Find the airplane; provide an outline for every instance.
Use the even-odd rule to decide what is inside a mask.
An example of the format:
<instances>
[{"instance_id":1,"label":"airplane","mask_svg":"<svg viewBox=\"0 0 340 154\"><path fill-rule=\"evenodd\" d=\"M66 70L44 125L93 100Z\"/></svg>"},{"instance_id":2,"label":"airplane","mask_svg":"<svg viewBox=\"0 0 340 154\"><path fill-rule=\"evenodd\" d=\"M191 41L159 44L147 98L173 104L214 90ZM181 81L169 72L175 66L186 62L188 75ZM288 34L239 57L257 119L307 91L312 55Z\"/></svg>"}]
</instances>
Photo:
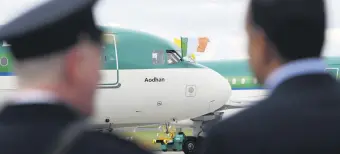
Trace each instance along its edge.
<instances>
[{"instance_id":1,"label":"airplane","mask_svg":"<svg viewBox=\"0 0 340 154\"><path fill-rule=\"evenodd\" d=\"M206 67L184 60L178 52L179 48L170 41L149 33L117 27L99 26L104 30L103 39L105 42L103 47L102 64L102 79L98 85L94 115L92 120L94 128L100 130L106 130L110 132L114 129L112 128L139 126L162 123L187 119L191 117L198 117L215 111L223 106L228 100L231 94L231 87L225 78L218 73ZM15 72L13 73L13 62L8 46L11 45L3 41L0 50L0 100L7 99L17 88Z\"/></svg>"},{"instance_id":2,"label":"airplane","mask_svg":"<svg viewBox=\"0 0 340 154\"><path fill-rule=\"evenodd\" d=\"M181 124L181 121L186 126L188 121L193 129L193 136L188 137L184 146L195 144L196 139L200 137L202 130L210 121L214 121L218 117L229 117L243 109L247 103L266 97L266 90L259 86L256 79L252 77L246 60L235 60L205 61L193 62L184 58L184 55L179 52L181 49L172 42L160 37L144 32L116 27L101 26L104 31L103 40L105 40L104 51L102 57L103 67L101 71L103 77L101 82L98 85L98 91L96 99L96 109L93 118L93 124L96 129L104 129L110 131L114 128L153 125L161 123ZM15 91L16 87L16 80L11 61L11 56L7 47L9 44L3 42L0 52L0 100L2 100ZM336 70L336 76L338 77L339 68L338 64L339 60L334 59L334 65L327 70ZM230 113L232 108L234 112ZM227 105L228 110L225 110Z\"/></svg>"}]
</instances>

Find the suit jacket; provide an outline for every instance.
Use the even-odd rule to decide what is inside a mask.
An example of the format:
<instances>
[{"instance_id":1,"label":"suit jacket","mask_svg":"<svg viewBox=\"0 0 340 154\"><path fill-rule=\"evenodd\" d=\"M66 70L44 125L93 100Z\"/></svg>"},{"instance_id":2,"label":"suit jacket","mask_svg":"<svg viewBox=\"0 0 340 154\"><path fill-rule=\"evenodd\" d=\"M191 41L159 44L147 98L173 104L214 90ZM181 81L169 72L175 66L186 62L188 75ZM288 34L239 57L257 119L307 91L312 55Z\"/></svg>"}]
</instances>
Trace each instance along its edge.
<instances>
[{"instance_id":1,"label":"suit jacket","mask_svg":"<svg viewBox=\"0 0 340 154\"><path fill-rule=\"evenodd\" d=\"M212 128L204 142L203 151L206 154L219 154L223 153L238 154L300 154L309 152L327 154L340 154L340 87L336 80L327 74L313 74L311 75L302 75L286 80L273 90L270 96L256 105L243 111L236 115L219 123Z\"/></svg>"},{"instance_id":2,"label":"suit jacket","mask_svg":"<svg viewBox=\"0 0 340 154\"><path fill-rule=\"evenodd\" d=\"M58 134L64 129L65 129L67 124L82 117L82 116L70 108L60 103L56 104L38 104L11 105L4 107L0 114L0 154L42 154L48 150L46 149L51 147L54 141L58 138ZM103 133L92 131L94 132L89 131L82 134L79 139L74 144L68 152L68 154L110 154L114 153L121 154L152 154L133 143L125 140L113 134Z\"/></svg>"}]
</instances>

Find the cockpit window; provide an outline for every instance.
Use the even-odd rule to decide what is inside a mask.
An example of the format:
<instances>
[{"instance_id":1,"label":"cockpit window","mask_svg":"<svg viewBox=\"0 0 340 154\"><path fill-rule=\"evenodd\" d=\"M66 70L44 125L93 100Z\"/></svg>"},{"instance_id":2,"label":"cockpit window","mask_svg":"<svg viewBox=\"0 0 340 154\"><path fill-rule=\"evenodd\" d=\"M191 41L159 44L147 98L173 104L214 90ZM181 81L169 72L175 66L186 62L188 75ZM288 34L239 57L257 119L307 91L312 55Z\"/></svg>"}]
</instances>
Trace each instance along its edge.
<instances>
[{"instance_id":1,"label":"cockpit window","mask_svg":"<svg viewBox=\"0 0 340 154\"><path fill-rule=\"evenodd\" d=\"M110 33L104 33L102 36L102 40L103 44L102 47L104 51L106 49L108 45L113 45L116 43L114 41L115 37L114 39L114 34Z\"/></svg>"},{"instance_id":2,"label":"cockpit window","mask_svg":"<svg viewBox=\"0 0 340 154\"><path fill-rule=\"evenodd\" d=\"M105 33L102 35L102 39L105 45L106 44L114 44L114 38L115 40L114 35L115 34L109 33Z\"/></svg>"},{"instance_id":3,"label":"cockpit window","mask_svg":"<svg viewBox=\"0 0 340 154\"><path fill-rule=\"evenodd\" d=\"M116 49L117 49L116 44L116 38L115 34L111 33L106 33L102 35L102 39L103 43L102 49L103 51L101 57L102 63L105 69L116 69L117 67L117 63L116 58L117 60Z\"/></svg>"},{"instance_id":4,"label":"cockpit window","mask_svg":"<svg viewBox=\"0 0 340 154\"><path fill-rule=\"evenodd\" d=\"M181 61L182 61L182 59L180 55L174 50L169 50L165 51L167 52L167 63L170 64L175 64Z\"/></svg>"},{"instance_id":5,"label":"cockpit window","mask_svg":"<svg viewBox=\"0 0 340 154\"><path fill-rule=\"evenodd\" d=\"M109 63L113 61L115 61L115 51L116 53L115 49L114 34L108 33L106 33L102 35L103 45L103 47L102 45L104 51L102 57L104 59L102 59L105 63Z\"/></svg>"},{"instance_id":6,"label":"cockpit window","mask_svg":"<svg viewBox=\"0 0 340 154\"><path fill-rule=\"evenodd\" d=\"M164 64L164 51L160 50L156 50L152 52L152 62L155 66L156 65Z\"/></svg>"}]
</instances>

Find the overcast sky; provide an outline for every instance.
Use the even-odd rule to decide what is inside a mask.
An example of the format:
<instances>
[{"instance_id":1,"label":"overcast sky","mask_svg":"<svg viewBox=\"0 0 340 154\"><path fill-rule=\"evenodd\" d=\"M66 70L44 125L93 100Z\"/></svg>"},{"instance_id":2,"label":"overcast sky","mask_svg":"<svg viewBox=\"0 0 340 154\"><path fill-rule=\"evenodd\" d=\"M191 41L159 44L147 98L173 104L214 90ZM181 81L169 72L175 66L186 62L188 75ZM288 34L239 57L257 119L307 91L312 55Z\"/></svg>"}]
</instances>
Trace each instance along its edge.
<instances>
[{"instance_id":1,"label":"overcast sky","mask_svg":"<svg viewBox=\"0 0 340 154\"><path fill-rule=\"evenodd\" d=\"M175 37L184 36L208 36L211 40L209 52L199 59L225 59L246 58L246 42L244 30L244 16L248 0L101 0L98 4L95 10L96 18L98 24L106 24L117 25L129 28L138 29L159 35L170 40ZM340 0L327 0L328 14L328 33L327 41L324 52L325 56L340 56ZM0 25L5 23L26 10L48 0L0 0Z\"/></svg>"}]
</instances>

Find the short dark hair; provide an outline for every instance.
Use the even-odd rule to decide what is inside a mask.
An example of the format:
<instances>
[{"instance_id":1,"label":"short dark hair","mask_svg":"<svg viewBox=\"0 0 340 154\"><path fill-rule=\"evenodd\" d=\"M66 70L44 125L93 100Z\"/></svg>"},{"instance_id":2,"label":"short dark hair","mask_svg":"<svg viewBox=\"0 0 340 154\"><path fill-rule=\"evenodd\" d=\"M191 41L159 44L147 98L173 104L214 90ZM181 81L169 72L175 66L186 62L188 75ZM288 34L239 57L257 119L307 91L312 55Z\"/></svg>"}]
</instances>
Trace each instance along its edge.
<instances>
[{"instance_id":1,"label":"short dark hair","mask_svg":"<svg viewBox=\"0 0 340 154\"><path fill-rule=\"evenodd\" d=\"M288 61L305 58L320 57L322 53L324 41L325 39L326 17L324 0L252 0L250 4L250 16L253 24L262 28L268 38L278 50L278 54L284 59Z\"/></svg>"}]
</instances>

